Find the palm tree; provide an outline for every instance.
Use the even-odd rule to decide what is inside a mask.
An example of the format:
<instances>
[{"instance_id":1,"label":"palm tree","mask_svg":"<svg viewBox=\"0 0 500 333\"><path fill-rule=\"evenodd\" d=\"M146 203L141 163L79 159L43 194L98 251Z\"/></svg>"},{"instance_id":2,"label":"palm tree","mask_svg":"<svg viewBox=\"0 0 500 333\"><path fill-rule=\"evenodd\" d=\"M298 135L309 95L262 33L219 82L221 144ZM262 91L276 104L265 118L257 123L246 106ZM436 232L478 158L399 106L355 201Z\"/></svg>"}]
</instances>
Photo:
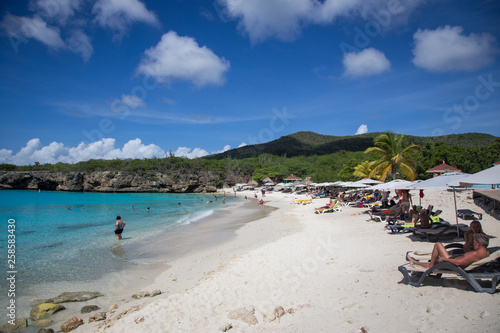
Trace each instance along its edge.
<instances>
[{"instance_id":1,"label":"palm tree","mask_svg":"<svg viewBox=\"0 0 500 333\"><path fill-rule=\"evenodd\" d=\"M354 176L364 178L362 179L369 178L370 178L370 175L373 168L373 166L376 161L364 161L353 169L355 169L355 170L353 174ZM374 176L378 178L378 175Z\"/></svg>"},{"instance_id":2,"label":"palm tree","mask_svg":"<svg viewBox=\"0 0 500 333\"><path fill-rule=\"evenodd\" d=\"M366 148L365 153L372 153L379 156L379 159L375 161L370 176L380 174L379 180L384 181L389 174L395 179L398 172L400 172L407 176L411 180L415 180L416 176L416 163L407 157L412 151L420 150L420 146L415 144L407 145L405 134L397 134L390 132L386 132L381 134L374 139L374 143L375 147Z\"/></svg>"}]
</instances>

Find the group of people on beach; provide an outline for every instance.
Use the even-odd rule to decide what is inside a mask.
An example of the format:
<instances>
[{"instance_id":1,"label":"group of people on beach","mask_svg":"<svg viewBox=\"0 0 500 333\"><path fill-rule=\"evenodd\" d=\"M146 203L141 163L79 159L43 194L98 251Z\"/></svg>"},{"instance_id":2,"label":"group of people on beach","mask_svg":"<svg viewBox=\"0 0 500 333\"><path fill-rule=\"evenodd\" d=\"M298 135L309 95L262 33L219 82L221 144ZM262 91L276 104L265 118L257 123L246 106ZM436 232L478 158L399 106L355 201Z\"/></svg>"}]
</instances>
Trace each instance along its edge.
<instances>
[{"instance_id":1,"label":"group of people on beach","mask_svg":"<svg viewBox=\"0 0 500 333\"><path fill-rule=\"evenodd\" d=\"M490 254L487 249L489 244L489 237L485 234L479 221L475 220L470 223L470 229L464 234L465 242L463 249L464 253L458 256L454 256L450 254L442 243L438 242L434 245L431 256L431 260L428 262L421 262L411 257L409 257L410 264L422 266L427 269L433 267L436 263L449 262L462 268L465 268L473 263L489 256Z\"/></svg>"},{"instance_id":2,"label":"group of people on beach","mask_svg":"<svg viewBox=\"0 0 500 333\"><path fill-rule=\"evenodd\" d=\"M391 215L402 219L413 224L415 226L426 227L430 227L436 214L432 212L432 206L426 209L420 209L412 203L412 199L409 190L397 190L394 198L390 199L390 191L376 191L367 197L360 194L355 194L348 199L345 192L331 193L330 202L326 205L321 207L315 208L316 212L331 208L338 202L353 201L374 202L380 200L383 206L379 208L372 208L370 213L376 215ZM477 219L471 222L469 230L464 235L463 255L453 255L449 253L443 244L439 242L434 244L430 262L421 262L413 258L409 257L411 265L419 265L427 269L440 262L449 262L463 268L490 255L487 249L489 244L489 237L484 232L481 224ZM421 199L423 196L422 190L419 195Z\"/></svg>"}]
</instances>

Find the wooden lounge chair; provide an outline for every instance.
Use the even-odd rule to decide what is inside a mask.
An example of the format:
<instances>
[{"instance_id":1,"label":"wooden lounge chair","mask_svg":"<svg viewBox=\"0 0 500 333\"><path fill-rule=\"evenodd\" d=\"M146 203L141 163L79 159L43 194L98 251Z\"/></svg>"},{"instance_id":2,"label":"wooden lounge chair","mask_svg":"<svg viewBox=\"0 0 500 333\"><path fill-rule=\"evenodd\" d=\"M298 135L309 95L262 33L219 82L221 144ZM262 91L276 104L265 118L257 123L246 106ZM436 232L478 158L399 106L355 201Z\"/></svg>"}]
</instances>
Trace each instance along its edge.
<instances>
[{"instance_id":1,"label":"wooden lounge chair","mask_svg":"<svg viewBox=\"0 0 500 333\"><path fill-rule=\"evenodd\" d=\"M475 291L493 294L496 290L497 286L500 281L500 250L497 250L488 257L474 263L463 269L455 265L448 262L439 263L428 269L418 265L403 264L397 268L403 275L402 283L411 285L415 287L420 287L422 283L427 276L434 276L439 279L444 275L461 276L472 286ZM478 280L491 280L491 285L488 287L482 287Z\"/></svg>"}]
</instances>

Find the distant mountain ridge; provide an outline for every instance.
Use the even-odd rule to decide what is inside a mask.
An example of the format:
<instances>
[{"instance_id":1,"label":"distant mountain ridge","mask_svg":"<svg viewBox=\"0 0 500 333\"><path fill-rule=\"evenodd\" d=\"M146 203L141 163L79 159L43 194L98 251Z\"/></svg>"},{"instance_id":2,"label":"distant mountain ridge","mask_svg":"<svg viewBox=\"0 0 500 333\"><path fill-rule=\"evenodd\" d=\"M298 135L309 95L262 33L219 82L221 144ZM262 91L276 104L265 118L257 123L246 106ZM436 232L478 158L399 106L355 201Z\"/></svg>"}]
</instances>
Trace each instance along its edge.
<instances>
[{"instance_id":1,"label":"distant mountain ridge","mask_svg":"<svg viewBox=\"0 0 500 333\"><path fill-rule=\"evenodd\" d=\"M261 154L269 154L288 157L297 156L325 155L334 153L342 150L355 152L356 151L363 151L367 148L373 146L373 139L382 132L376 132L350 136L341 136L325 135L307 131L303 131L280 137L281 138L266 143L247 146L229 150L225 152L203 157L207 159L221 159L230 157L237 159L255 157ZM489 134L479 133L467 133L465 134L454 134L434 137L406 136L408 142L423 145L427 143L442 142L446 145L457 145L469 147L478 146L487 146L493 143L497 137Z\"/></svg>"}]
</instances>

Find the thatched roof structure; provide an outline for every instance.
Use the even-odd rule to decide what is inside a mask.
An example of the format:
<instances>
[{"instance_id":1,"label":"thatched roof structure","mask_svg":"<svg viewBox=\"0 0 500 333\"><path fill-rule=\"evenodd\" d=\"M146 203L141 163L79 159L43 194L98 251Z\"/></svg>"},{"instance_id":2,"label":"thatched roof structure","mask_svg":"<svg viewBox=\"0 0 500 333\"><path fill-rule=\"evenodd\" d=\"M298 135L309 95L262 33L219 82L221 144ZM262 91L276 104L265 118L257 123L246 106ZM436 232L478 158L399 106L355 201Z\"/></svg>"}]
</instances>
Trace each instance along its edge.
<instances>
[{"instance_id":1,"label":"thatched roof structure","mask_svg":"<svg viewBox=\"0 0 500 333\"><path fill-rule=\"evenodd\" d=\"M267 177L263 179L262 182L263 183L274 183L272 179L269 177Z\"/></svg>"},{"instance_id":2,"label":"thatched roof structure","mask_svg":"<svg viewBox=\"0 0 500 333\"><path fill-rule=\"evenodd\" d=\"M257 181L256 181L252 179L246 184L249 186L258 186L258 185Z\"/></svg>"}]
</instances>

